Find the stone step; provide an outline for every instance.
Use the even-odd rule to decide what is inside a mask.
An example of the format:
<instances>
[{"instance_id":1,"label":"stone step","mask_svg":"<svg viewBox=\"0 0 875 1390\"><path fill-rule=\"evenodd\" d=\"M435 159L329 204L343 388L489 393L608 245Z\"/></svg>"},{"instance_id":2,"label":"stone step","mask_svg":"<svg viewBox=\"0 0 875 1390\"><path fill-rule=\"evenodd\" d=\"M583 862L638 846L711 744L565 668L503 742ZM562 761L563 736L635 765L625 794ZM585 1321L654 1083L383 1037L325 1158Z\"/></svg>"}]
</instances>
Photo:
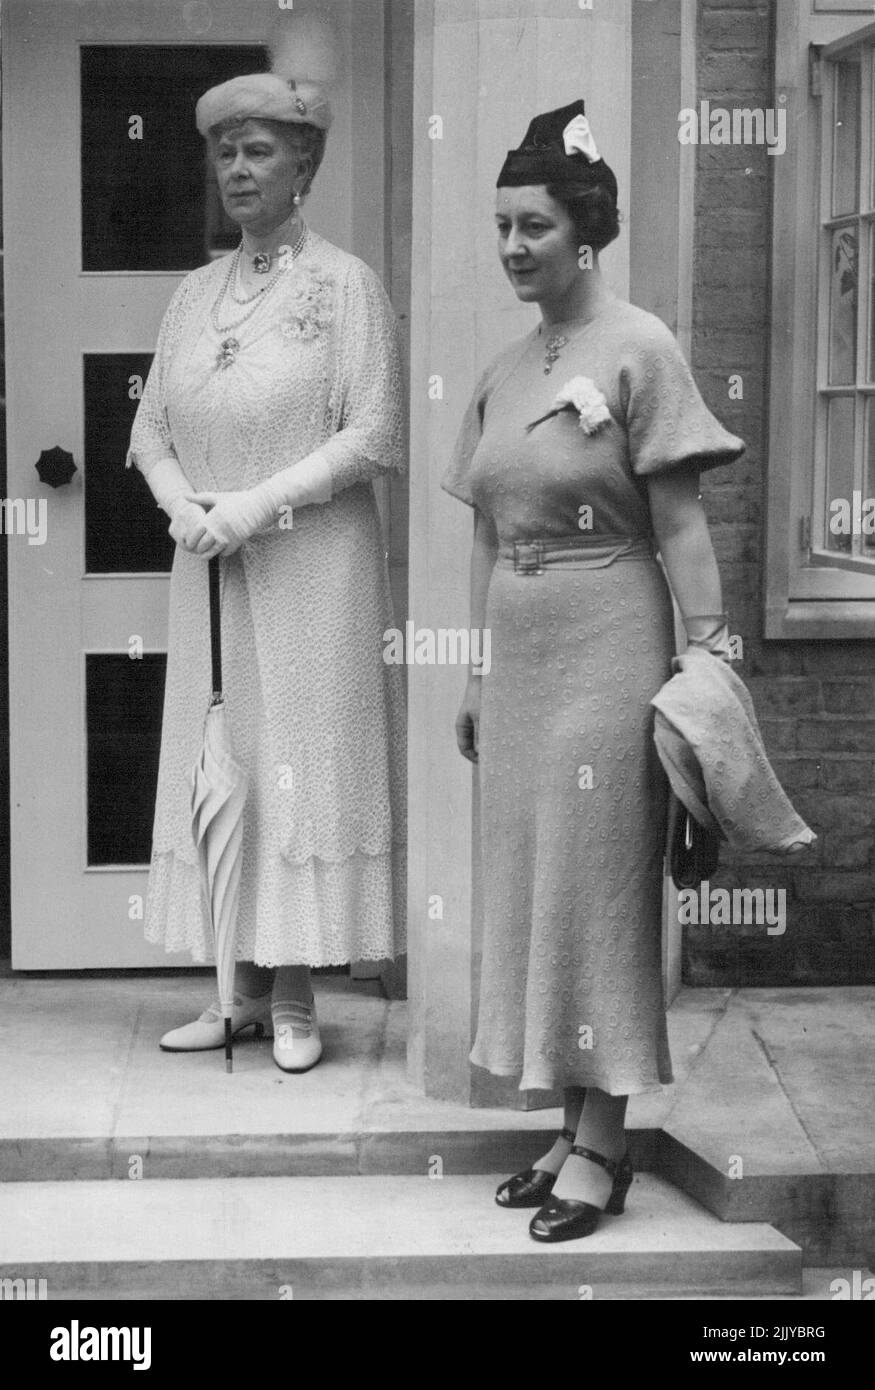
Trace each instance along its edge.
<instances>
[{"instance_id":1,"label":"stone step","mask_svg":"<svg viewBox=\"0 0 875 1390\"><path fill-rule=\"evenodd\" d=\"M549 1148L555 1137L555 1125L541 1129L510 1127L477 1128L478 1112L471 1112L471 1128L423 1128L347 1130L289 1130L283 1133L247 1132L97 1136L63 1136L0 1138L0 1183L38 1181L128 1180L133 1166L148 1180L383 1175L426 1176L439 1158L443 1173L454 1176L522 1171ZM629 1149L635 1169L657 1169L657 1131L635 1130L628 1132Z\"/></svg>"},{"instance_id":2,"label":"stone step","mask_svg":"<svg viewBox=\"0 0 875 1390\"><path fill-rule=\"evenodd\" d=\"M651 1174L636 1176L624 1216L604 1219L596 1233L583 1241L541 1247L527 1235L530 1212L500 1211L492 1197L502 1174L438 1178L370 1176L102 1182L23 1182L0 1187L0 1279L45 1279L48 1298L117 1299L472 1299L510 1300L680 1296L695 1291L701 1297L799 1296L802 1289L802 1250L767 1224L724 1224L690 1198Z\"/></svg>"}]
</instances>

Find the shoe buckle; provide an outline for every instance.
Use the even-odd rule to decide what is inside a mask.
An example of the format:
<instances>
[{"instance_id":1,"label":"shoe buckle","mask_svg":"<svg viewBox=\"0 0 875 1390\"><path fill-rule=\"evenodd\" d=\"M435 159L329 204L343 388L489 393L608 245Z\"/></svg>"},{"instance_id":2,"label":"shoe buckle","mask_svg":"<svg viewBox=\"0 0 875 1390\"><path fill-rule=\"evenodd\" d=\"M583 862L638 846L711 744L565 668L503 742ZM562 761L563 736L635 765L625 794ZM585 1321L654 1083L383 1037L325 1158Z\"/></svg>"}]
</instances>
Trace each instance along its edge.
<instances>
[{"instance_id":1,"label":"shoe buckle","mask_svg":"<svg viewBox=\"0 0 875 1390\"><path fill-rule=\"evenodd\" d=\"M295 1002L290 1006L285 1004L283 1021L275 1020L274 1029L277 1048L284 1050L292 1050L298 1042L308 1041L312 1034L312 1008ZM296 1027L305 1034L300 1039L295 1036Z\"/></svg>"}]
</instances>

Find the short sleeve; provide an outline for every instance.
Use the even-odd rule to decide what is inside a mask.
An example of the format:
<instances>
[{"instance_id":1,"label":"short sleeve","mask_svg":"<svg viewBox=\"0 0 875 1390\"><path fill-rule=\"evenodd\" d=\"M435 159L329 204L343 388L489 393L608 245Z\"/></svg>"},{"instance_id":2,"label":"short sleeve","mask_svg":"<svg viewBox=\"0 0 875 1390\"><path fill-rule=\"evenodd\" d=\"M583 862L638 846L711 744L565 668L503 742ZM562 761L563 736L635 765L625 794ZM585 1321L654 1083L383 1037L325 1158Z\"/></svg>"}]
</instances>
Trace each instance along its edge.
<instances>
[{"instance_id":1,"label":"short sleeve","mask_svg":"<svg viewBox=\"0 0 875 1390\"><path fill-rule=\"evenodd\" d=\"M491 365L481 376L464 415L450 463L441 481L441 488L471 507L475 505L469 482L472 460L482 435L483 417L492 369Z\"/></svg>"},{"instance_id":2,"label":"short sleeve","mask_svg":"<svg viewBox=\"0 0 875 1390\"><path fill-rule=\"evenodd\" d=\"M745 452L744 442L726 430L706 406L675 338L664 324L654 318L642 338L624 351L620 380L624 389L630 458L634 475L647 477L666 472L682 464L695 461L701 470L734 462Z\"/></svg>"}]
</instances>

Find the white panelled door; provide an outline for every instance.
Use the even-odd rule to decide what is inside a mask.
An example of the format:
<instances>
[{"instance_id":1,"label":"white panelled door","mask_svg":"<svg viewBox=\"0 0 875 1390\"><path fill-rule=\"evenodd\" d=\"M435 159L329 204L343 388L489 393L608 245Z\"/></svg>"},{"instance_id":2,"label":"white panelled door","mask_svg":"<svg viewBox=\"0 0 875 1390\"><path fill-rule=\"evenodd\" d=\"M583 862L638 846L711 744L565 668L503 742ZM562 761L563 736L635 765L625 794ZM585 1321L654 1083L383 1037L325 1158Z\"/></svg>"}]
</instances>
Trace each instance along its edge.
<instances>
[{"instance_id":1,"label":"white panelled door","mask_svg":"<svg viewBox=\"0 0 875 1390\"><path fill-rule=\"evenodd\" d=\"M184 272L236 243L207 176L192 111L198 95L219 80L267 65L263 43L280 7L276 0L3 0L3 154L9 469L4 515L9 560L13 965L20 970L164 965L169 959L143 941L142 916L160 735L170 543L141 477L123 468L127 435L164 309ZM348 60L326 161L306 213L310 225L383 271L383 0L337 0L331 6Z\"/></svg>"}]
</instances>

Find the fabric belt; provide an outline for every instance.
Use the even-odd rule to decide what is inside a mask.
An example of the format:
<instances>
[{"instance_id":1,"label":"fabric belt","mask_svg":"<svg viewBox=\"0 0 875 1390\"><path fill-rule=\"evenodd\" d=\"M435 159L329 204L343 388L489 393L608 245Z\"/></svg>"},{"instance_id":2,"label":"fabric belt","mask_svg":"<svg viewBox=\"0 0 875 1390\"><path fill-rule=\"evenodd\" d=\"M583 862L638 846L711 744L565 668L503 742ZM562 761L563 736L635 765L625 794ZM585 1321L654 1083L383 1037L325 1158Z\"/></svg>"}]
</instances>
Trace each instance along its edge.
<instances>
[{"instance_id":1,"label":"fabric belt","mask_svg":"<svg viewBox=\"0 0 875 1390\"><path fill-rule=\"evenodd\" d=\"M655 560L655 547L651 536L630 537L624 536L590 534L513 543L500 546L496 563L524 576L536 576L544 573L547 565L560 565L588 568L603 568L618 560Z\"/></svg>"}]
</instances>

